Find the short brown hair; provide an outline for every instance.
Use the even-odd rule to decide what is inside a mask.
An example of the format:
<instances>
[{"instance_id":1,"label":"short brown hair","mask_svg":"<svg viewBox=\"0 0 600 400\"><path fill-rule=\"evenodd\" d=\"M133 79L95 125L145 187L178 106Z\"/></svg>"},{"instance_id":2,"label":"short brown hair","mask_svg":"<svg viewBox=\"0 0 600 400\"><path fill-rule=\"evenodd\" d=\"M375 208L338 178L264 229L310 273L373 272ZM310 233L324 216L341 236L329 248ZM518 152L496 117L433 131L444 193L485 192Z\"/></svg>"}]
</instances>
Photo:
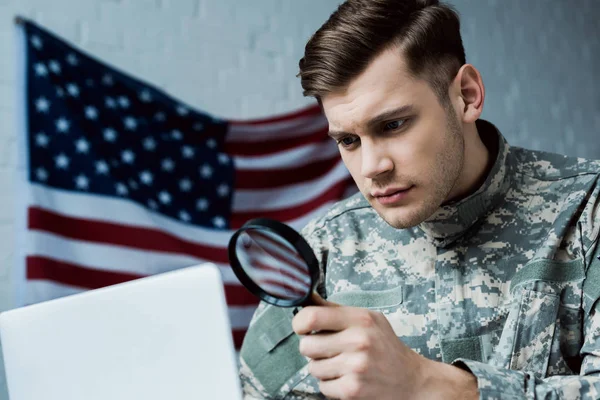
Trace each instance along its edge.
<instances>
[{"instance_id":1,"label":"short brown hair","mask_svg":"<svg viewBox=\"0 0 600 400\"><path fill-rule=\"evenodd\" d=\"M436 0L347 0L338 8L306 44L304 56L299 63L301 82L305 96L314 96L319 100L328 93L346 86L364 70L373 59L384 51L396 46L405 57L409 73L416 78L421 78L428 82L442 104L447 104L449 85L466 59L461 37L459 16L453 8Z\"/></svg>"}]
</instances>

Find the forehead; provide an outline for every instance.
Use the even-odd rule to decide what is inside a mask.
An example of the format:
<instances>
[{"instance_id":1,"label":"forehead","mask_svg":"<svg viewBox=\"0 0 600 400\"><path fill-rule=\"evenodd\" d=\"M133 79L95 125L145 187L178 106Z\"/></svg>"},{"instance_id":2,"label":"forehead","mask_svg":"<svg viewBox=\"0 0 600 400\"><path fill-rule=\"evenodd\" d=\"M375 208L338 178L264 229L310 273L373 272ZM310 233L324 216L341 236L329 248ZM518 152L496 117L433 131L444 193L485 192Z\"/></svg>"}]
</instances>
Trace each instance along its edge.
<instances>
[{"instance_id":1,"label":"forehead","mask_svg":"<svg viewBox=\"0 0 600 400\"><path fill-rule=\"evenodd\" d=\"M331 129L339 130L343 129L347 130L354 125L358 127L374 116L386 111L408 105L412 105L417 108L428 104L431 100L437 101L435 95L428 85L424 80L415 78L409 74L403 58L398 49L394 48L386 51L374 59L365 70L346 87L341 90L330 93L322 98L323 107Z\"/></svg>"}]
</instances>

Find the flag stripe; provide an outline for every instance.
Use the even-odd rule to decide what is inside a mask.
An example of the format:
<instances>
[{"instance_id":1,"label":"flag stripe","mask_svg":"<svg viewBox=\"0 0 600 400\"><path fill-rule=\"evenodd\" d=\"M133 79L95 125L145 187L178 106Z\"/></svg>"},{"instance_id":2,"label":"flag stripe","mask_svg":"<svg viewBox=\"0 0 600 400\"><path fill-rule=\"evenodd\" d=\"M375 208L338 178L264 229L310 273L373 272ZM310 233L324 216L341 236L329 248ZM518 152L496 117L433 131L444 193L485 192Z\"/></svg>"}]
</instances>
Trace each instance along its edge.
<instances>
[{"instance_id":1,"label":"flag stripe","mask_svg":"<svg viewBox=\"0 0 600 400\"><path fill-rule=\"evenodd\" d=\"M298 167L288 168L274 168L267 170L239 170L236 175L236 181L235 185L236 189L271 188L285 187L290 185L307 182L321 177L327 174L341 163L338 155L337 157L324 160L316 161L310 164Z\"/></svg>"},{"instance_id":2,"label":"flag stripe","mask_svg":"<svg viewBox=\"0 0 600 400\"><path fill-rule=\"evenodd\" d=\"M174 253L185 254L215 262L224 263L228 262L226 247L216 247L190 242L167 233L148 228L128 226L119 224L88 219L70 217L36 207L30 207L28 215L30 229L49 232L64 237L93 242L117 245L140 249Z\"/></svg>"},{"instance_id":3,"label":"flag stripe","mask_svg":"<svg viewBox=\"0 0 600 400\"><path fill-rule=\"evenodd\" d=\"M341 181L350 182L347 169L341 161L335 165L334 168L319 178L309 182L296 183L287 187L255 189L250 190L244 189L237 189L234 195L232 209L233 214L244 212L266 212L288 208L297 208L307 204L319 205L318 199L324 195L330 189ZM309 210L301 214L295 213L296 217L280 217L282 222L286 222L298 218L313 211Z\"/></svg>"},{"instance_id":4,"label":"flag stripe","mask_svg":"<svg viewBox=\"0 0 600 400\"><path fill-rule=\"evenodd\" d=\"M274 125L278 123L300 120L302 120L309 117L323 119L323 115L319 106L317 105L312 105L299 110L281 114L277 116L265 118L255 118L247 120L242 120L230 119L230 123L237 126L242 127L258 125L262 128L266 125Z\"/></svg>"},{"instance_id":5,"label":"flag stripe","mask_svg":"<svg viewBox=\"0 0 600 400\"><path fill-rule=\"evenodd\" d=\"M296 148L300 146L323 142L324 136L328 134L328 129L325 128L315 132L314 131L302 136L278 139L278 140L243 142L226 142L224 146L226 153L236 156L239 155L245 156L258 155L263 155L275 153Z\"/></svg>"},{"instance_id":6,"label":"flag stripe","mask_svg":"<svg viewBox=\"0 0 600 400\"><path fill-rule=\"evenodd\" d=\"M345 193L347 186L351 181L348 178L332 186L318 197L301 205L282 209L242 212L238 212L231 216L231 226L234 228L240 228L247 220L260 217L273 219L281 221L287 221L299 218L310 213L323 204L329 202L339 199Z\"/></svg>"},{"instance_id":7,"label":"flag stripe","mask_svg":"<svg viewBox=\"0 0 600 400\"><path fill-rule=\"evenodd\" d=\"M39 256L28 256L26 260L27 275L27 279L34 280L49 280L63 284L80 288L91 289L95 289L111 285L127 282L136 279L144 277L144 275L130 273L92 269L81 265L77 265ZM224 287L226 299L229 305L254 305L258 304L258 299L242 286L225 284Z\"/></svg>"},{"instance_id":8,"label":"flag stripe","mask_svg":"<svg viewBox=\"0 0 600 400\"><path fill-rule=\"evenodd\" d=\"M159 252L154 250L138 249L99 242L91 242L63 237L43 231L29 230L26 236L26 248L27 254L46 257L73 264L80 265L95 269L102 269L110 271L120 271L143 275L152 275L171 271L176 269L208 262L214 263L219 269L224 283L230 284L241 285L228 263L217 263L210 260L193 257L184 254Z\"/></svg>"},{"instance_id":9,"label":"flag stripe","mask_svg":"<svg viewBox=\"0 0 600 400\"><path fill-rule=\"evenodd\" d=\"M324 160L334 158L340 159L338 148L333 141L328 140L320 143L311 144L279 153L252 157L234 156L234 162L237 171L254 170L264 170L269 171L274 168L278 169L283 167L304 166L316 161Z\"/></svg>"}]
</instances>

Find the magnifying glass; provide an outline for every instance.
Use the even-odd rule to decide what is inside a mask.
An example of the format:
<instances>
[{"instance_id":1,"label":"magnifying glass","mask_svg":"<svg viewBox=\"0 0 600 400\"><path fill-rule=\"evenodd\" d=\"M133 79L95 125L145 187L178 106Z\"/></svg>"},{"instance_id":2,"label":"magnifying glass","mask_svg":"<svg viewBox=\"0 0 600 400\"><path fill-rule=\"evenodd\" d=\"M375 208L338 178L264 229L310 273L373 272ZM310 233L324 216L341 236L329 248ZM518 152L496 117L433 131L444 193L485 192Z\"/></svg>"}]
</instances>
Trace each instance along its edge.
<instances>
[{"instance_id":1,"label":"magnifying glass","mask_svg":"<svg viewBox=\"0 0 600 400\"><path fill-rule=\"evenodd\" d=\"M315 290L319 275L319 267L317 259L310 246L299 233L289 226L276 220L264 218L251 219L233 234L229 242L228 251L229 260L235 274L242 284L252 293L267 303L283 307L302 307L312 305L334 305L322 298Z\"/></svg>"}]
</instances>

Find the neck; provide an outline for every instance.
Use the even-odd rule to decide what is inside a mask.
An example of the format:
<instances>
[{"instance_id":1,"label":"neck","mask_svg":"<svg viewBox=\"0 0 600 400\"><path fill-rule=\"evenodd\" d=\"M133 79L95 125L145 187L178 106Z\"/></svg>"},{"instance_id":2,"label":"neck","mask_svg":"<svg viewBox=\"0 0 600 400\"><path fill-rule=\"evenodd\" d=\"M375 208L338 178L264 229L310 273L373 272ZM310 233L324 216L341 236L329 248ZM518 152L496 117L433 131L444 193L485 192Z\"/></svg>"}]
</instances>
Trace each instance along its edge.
<instances>
[{"instance_id":1,"label":"neck","mask_svg":"<svg viewBox=\"0 0 600 400\"><path fill-rule=\"evenodd\" d=\"M475 192L484 182L493 164L493 158L489 148L491 144L486 145L482 139L475 124L476 123L466 125L464 131L464 157L462 171L454 187L448 197L446 203L460 200Z\"/></svg>"}]
</instances>

